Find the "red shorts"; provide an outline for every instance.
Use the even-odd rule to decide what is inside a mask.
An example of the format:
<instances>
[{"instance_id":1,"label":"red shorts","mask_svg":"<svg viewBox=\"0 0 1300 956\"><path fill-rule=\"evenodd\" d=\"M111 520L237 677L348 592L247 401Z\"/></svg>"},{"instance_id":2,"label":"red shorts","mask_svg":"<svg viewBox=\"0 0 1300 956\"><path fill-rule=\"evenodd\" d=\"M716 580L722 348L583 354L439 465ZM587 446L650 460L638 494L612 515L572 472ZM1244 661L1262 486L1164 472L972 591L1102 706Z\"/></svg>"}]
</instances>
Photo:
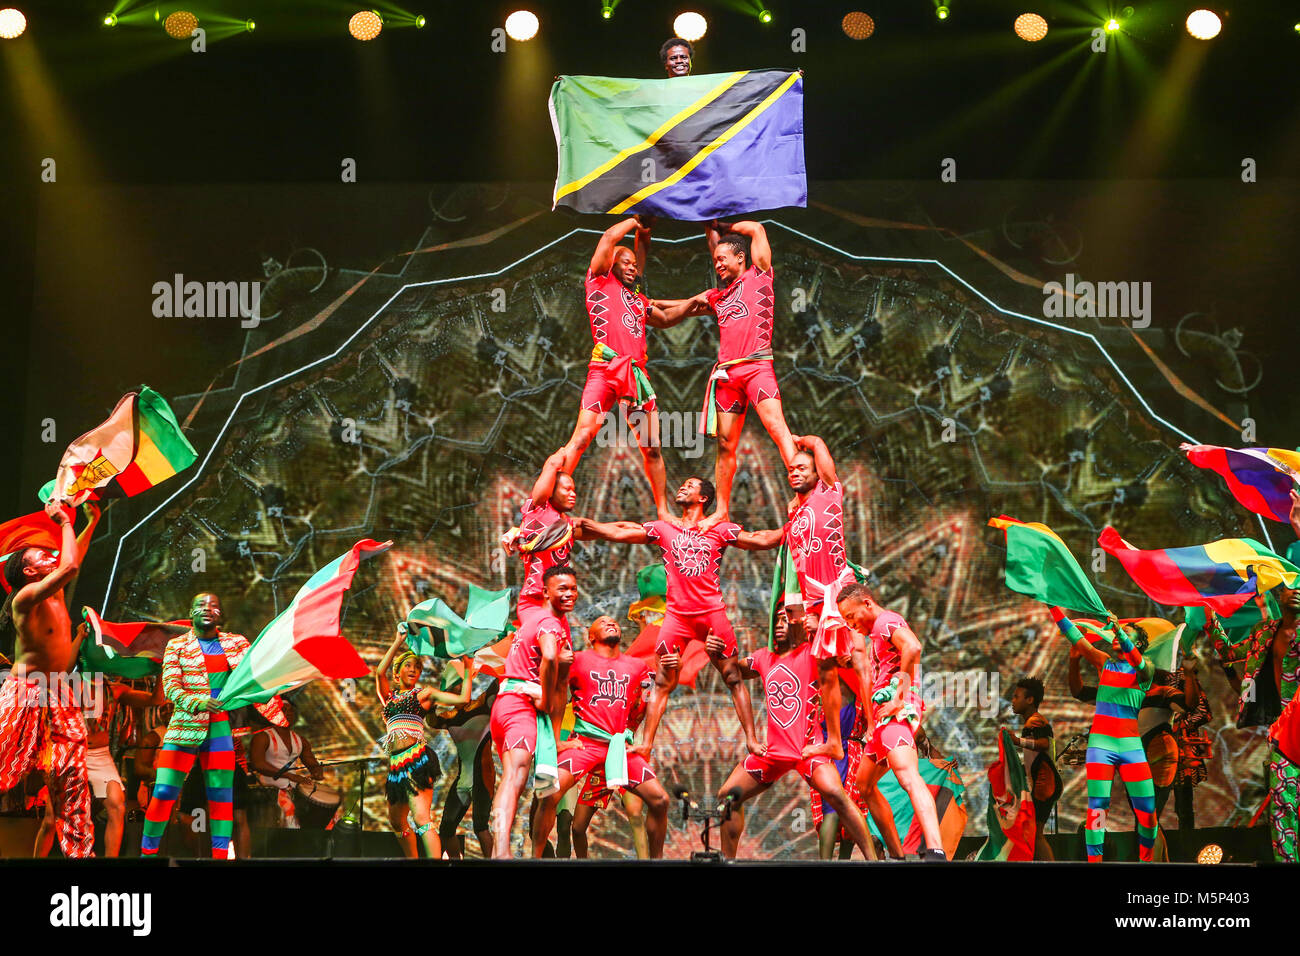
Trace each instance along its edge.
<instances>
[{"instance_id":1,"label":"red shorts","mask_svg":"<svg viewBox=\"0 0 1300 956\"><path fill-rule=\"evenodd\" d=\"M768 399L781 399L772 360L747 362L725 369L727 379L717 382L715 390L715 407L719 412L736 413L743 412L748 405L756 405Z\"/></svg>"},{"instance_id":2,"label":"red shorts","mask_svg":"<svg viewBox=\"0 0 1300 956\"><path fill-rule=\"evenodd\" d=\"M877 725L870 739L865 745L865 754L877 763L885 759L890 751L899 746L907 746L915 749L916 745L911 727L905 721L892 720Z\"/></svg>"},{"instance_id":3,"label":"red shorts","mask_svg":"<svg viewBox=\"0 0 1300 956\"><path fill-rule=\"evenodd\" d=\"M541 594L526 595L522 594L518 597L516 615L521 626L527 623L531 617L545 610L545 601Z\"/></svg>"},{"instance_id":4,"label":"red shorts","mask_svg":"<svg viewBox=\"0 0 1300 956\"><path fill-rule=\"evenodd\" d=\"M607 744L587 737L582 737L583 747L565 750L559 756L558 762L559 768L567 771L576 778L595 771L601 771L601 780L604 784L603 770L607 752ZM656 776L646 760L641 755L629 752L627 756L629 788L642 784Z\"/></svg>"},{"instance_id":5,"label":"red shorts","mask_svg":"<svg viewBox=\"0 0 1300 956\"><path fill-rule=\"evenodd\" d=\"M735 657L738 651L737 641L724 609L696 614L680 614L669 607L659 631L655 649L657 654L680 653L689 640L705 641L710 631L723 639L725 646L723 658Z\"/></svg>"},{"instance_id":6,"label":"red shorts","mask_svg":"<svg viewBox=\"0 0 1300 956\"><path fill-rule=\"evenodd\" d=\"M789 771L794 770L811 786L813 774L820 765L833 763L827 756L816 756L805 759L786 759L750 754L744 759L743 768L761 783L772 784Z\"/></svg>"},{"instance_id":7,"label":"red shorts","mask_svg":"<svg viewBox=\"0 0 1300 956\"><path fill-rule=\"evenodd\" d=\"M531 754L536 754L538 711L530 698L515 692L499 694L492 707L490 725L491 736L499 754L515 749L525 749Z\"/></svg>"},{"instance_id":8,"label":"red shorts","mask_svg":"<svg viewBox=\"0 0 1300 956\"><path fill-rule=\"evenodd\" d=\"M619 402L619 387L616 381L608 376L609 362L590 362L588 368L588 372L581 399L580 409L604 414ZM647 412L655 410L657 406L655 398L651 398L643 407Z\"/></svg>"}]
</instances>

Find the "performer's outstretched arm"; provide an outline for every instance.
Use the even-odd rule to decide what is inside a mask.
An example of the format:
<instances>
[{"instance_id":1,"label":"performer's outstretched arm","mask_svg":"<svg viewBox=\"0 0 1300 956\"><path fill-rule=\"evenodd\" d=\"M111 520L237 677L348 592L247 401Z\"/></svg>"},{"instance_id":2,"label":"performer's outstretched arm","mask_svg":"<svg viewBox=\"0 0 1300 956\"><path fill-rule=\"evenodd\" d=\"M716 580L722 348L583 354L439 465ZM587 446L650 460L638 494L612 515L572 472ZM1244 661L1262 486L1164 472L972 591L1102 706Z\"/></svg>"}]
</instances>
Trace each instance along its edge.
<instances>
[{"instance_id":1,"label":"performer's outstretched arm","mask_svg":"<svg viewBox=\"0 0 1300 956\"><path fill-rule=\"evenodd\" d=\"M740 531L732 544L736 547L743 550L767 550L777 547L782 543L784 536L784 528L756 531Z\"/></svg>"},{"instance_id":2,"label":"performer's outstretched arm","mask_svg":"<svg viewBox=\"0 0 1300 956\"><path fill-rule=\"evenodd\" d=\"M632 521L598 522L588 518L581 518L582 537L585 539L594 538L606 540L617 543L634 544L644 544L648 542L648 537L642 525Z\"/></svg>"},{"instance_id":3,"label":"performer's outstretched arm","mask_svg":"<svg viewBox=\"0 0 1300 956\"><path fill-rule=\"evenodd\" d=\"M656 217L638 214L635 218L638 222L635 232L634 240L636 260L639 274L644 278L648 251L652 238L652 227Z\"/></svg>"},{"instance_id":4,"label":"performer's outstretched arm","mask_svg":"<svg viewBox=\"0 0 1300 956\"><path fill-rule=\"evenodd\" d=\"M55 570L39 581L18 588L13 598L13 611L15 616L26 613L41 602L58 593L79 571L79 554L70 511L57 502L51 501L45 506L45 512L60 528L61 537L59 559Z\"/></svg>"},{"instance_id":5,"label":"performer's outstretched arm","mask_svg":"<svg viewBox=\"0 0 1300 956\"><path fill-rule=\"evenodd\" d=\"M533 487L530 500L533 506L537 507L548 501L554 493L555 482L566 461L567 451L565 446L553 453L545 462L541 473L538 477Z\"/></svg>"},{"instance_id":6,"label":"performer's outstretched arm","mask_svg":"<svg viewBox=\"0 0 1300 956\"><path fill-rule=\"evenodd\" d=\"M711 312L705 292L687 299L673 300L652 300L646 316L646 324L655 328L670 328L689 316Z\"/></svg>"},{"instance_id":7,"label":"performer's outstretched arm","mask_svg":"<svg viewBox=\"0 0 1300 956\"><path fill-rule=\"evenodd\" d=\"M750 261L758 270L769 271L772 266L770 245L764 228L760 223L753 221L743 221L730 224L718 223L719 228L748 237L750 247Z\"/></svg>"},{"instance_id":8,"label":"performer's outstretched arm","mask_svg":"<svg viewBox=\"0 0 1300 956\"><path fill-rule=\"evenodd\" d=\"M796 448L810 452L814 457L814 462L820 479L829 486L833 486L838 480L833 458L824 442L819 436L813 435L791 436Z\"/></svg>"},{"instance_id":9,"label":"performer's outstretched arm","mask_svg":"<svg viewBox=\"0 0 1300 956\"><path fill-rule=\"evenodd\" d=\"M601 275L609 272L613 266L615 251L620 241L640 226L637 217L628 217L607 229L599 240L590 265L591 275Z\"/></svg>"},{"instance_id":10,"label":"performer's outstretched arm","mask_svg":"<svg viewBox=\"0 0 1300 956\"><path fill-rule=\"evenodd\" d=\"M1060 607L1054 606L1049 609L1058 627L1062 633L1090 662L1099 667L1104 666L1109 659L1108 655L1092 645L1074 623L1068 618Z\"/></svg>"}]
</instances>

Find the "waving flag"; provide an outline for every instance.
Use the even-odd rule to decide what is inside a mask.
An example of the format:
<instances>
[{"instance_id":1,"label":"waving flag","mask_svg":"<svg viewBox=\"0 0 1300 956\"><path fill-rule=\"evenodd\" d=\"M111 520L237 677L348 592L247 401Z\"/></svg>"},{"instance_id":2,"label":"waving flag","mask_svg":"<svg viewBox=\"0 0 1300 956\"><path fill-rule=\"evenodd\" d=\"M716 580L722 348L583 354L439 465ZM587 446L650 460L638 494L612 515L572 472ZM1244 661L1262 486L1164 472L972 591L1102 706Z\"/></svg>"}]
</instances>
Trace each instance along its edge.
<instances>
[{"instance_id":1,"label":"waving flag","mask_svg":"<svg viewBox=\"0 0 1300 956\"><path fill-rule=\"evenodd\" d=\"M988 839L978 850L975 859L983 861L1029 861L1033 859L1035 838L1035 811L1028 784L1028 779L1020 755L1007 730L1003 728L998 737L998 760L988 768L989 796L987 815Z\"/></svg>"},{"instance_id":2,"label":"waving flag","mask_svg":"<svg viewBox=\"0 0 1300 956\"><path fill-rule=\"evenodd\" d=\"M122 396L108 420L72 442L63 456L54 482L53 495L74 507L93 497L135 496L185 469L196 460L197 454L186 438L166 401L145 385Z\"/></svg>"},{"instance_id":3,"label":"waving flag","mask_svg":"<svg viewBox=\"0 0 1300 956\"><path fill-rule=\"evenodd\" d=\"M1147 634L1148 646L1143 655L1157 670L1173 670L1178 657L1178 650L1186 628L1185 624L1176 625L1166 619L1155 617L1118 619L1120 625L1137 625ZM1075 623L1092 644L1104 643L1109 644L1113 638L1113 633L1104 622L1084 619L1073 619Z\"/></svg>"},{"instance_id":4,"label":"waving flag","mask_svg":"<svg viewBox=\"0 0 1300 956\"><path fill-rule=\"evenodd\" d=\"M918 759L918 770L935 802L943 848L949 859L954 859L958 843L965 830L967 819L964 794L965 787L956 769L956 761L938 761L931 759ZM897 831L905 853L917 853L925 846L919 820L915 816L910 797L900 784L892 771L887 771L878 783L878 788L890 806ZM868 815L867 820L870 831L878 838L883 839L874 820Z\"/></svg>"},{"instance_id":5,"label":"waving flag","mask_svg":"<svg viewBox=\"0 0 1300 956\"><path fill-rule=\"evenodd\" d=\"M349 642L340 634L340 616L344 592L349 588L360 561L385 551L392 545L391 541L381 543L367 539L357 543L346 553L319 570L303 585L292 601L259 635L248 652L230 675L218 699L229 708L261 702L316 678L341 679L368 675L369 668Z\"/></svg>"},{"instance_id":6,"label":"waving flag","mask_svg":"<svg viewBox=\"0 0 1300 956\"><path fill-rule=\"evenodd\" d=\"M17 550L33 547L43 548L57 554L61 541L60 529L43 510L35 513L10 520L0 525L0 566ZM0 574L0 588L7 594L10 590L9 583Z\"/></svg>"},{"instance_id":7,"label":"waving flag","mask_svg":"<svg viewBox=\"0 0 1300 956\"><path fill-rule=\"evenodd\" d=\"M1208 445L1192 445L1185 443L1179 446L1193 465L1216 472L1224 479L1233 497L1251 512L1287 524L1291 507L1290 490L1300 481L1300 452L1276 448L1249 448L1237 449Z\"/></svg>"},{"instance_id":8,"label":"waving flag","mask_svg":"<svg viewBox=\"0 0 1300 956\"><path fill-rule=\"evenodd\" d=\"M1263 619L1276 619L1281 617L1280 606L1270 592L1264 595L1265 608L1262 612L1257 601L1248 601L1229 617L1221 619L1219 623L1223 630L1230 645L1234 645L1247 638L1255 626ZM1193 607L1184 607L1184 619L1186 626L1183 636L1183 646L1186 650L1194 640L1197 634L1203 634L1207 621L1205 609L1199 606Z\"/></svg>"},{"instance_id":9,"label":"waving flag","mask_svg":"<svg viewBox=\"0 0 1300 956\"><path fill-rule=\"evenodd\" d=\"M558 171L553 201L581 212L618 214L651 213L676 219L697 221L787 206L806 206L807 188L803 147L802 75L798 72L769 69L652 80L562 75L551 88L550 113L558 150Z\"/></svg>"},{"instance_id":10,"label":"waving flag","mask_svg":"<svg viewBox=\"0 0 1300 956\"><path fill-rule=\"evenodd\" d=\"M1118 558L1130 576L1150 598L1160 604L1176 606L1205 606L1226 618L1257 594L1282 584L1292 588L1300 577L1300 569L1250 538L1223 539L1197 546L1141 551L1125 541L1113 527L1107 526L1099 536L1098 543L1106 552Z\"/></svg>"},{"instance_id":11,"label":"waving flag","mask_svg":"<svg viewBox=\"0 0 1300 956\"><path fill-rule=\"evenodd\" d=\"M1004 515L988 521L989 526L1005 530L1007 548L1005 582L1008 588L1045 604L1104 617L1110 615L1093 586L1064 542L1052 529L1041 523L1028 523Z\"/></svg>"},{"instance_id":12,"label":"waving flag","mask_svg":"<svg viewBox=\"0 0 1300 956\"><path fill-rule=\"evenodd\" d=\"M82 668L87 671L108 673L131 678L161 673L161 664L166 644L171 638L187 632L191 626L190 621L116 623L104 621L93 608L86 607L82 610L84 625L87 630L81 646Z\"/></svg>"},{"instance_id":13,"label":"waving flag","mask_svg":"<svg viewBox=\"0 0 1300 956\"><path fill-rule=\"evenodd\" d=\"M418 655L447 659L470 655L502 638L510 618L511 590L489 591L470 585L465 618L461 617L439 597L422 602L411 609L406 618L407 631L406 646Z\"/></svg>"}]
</instances>

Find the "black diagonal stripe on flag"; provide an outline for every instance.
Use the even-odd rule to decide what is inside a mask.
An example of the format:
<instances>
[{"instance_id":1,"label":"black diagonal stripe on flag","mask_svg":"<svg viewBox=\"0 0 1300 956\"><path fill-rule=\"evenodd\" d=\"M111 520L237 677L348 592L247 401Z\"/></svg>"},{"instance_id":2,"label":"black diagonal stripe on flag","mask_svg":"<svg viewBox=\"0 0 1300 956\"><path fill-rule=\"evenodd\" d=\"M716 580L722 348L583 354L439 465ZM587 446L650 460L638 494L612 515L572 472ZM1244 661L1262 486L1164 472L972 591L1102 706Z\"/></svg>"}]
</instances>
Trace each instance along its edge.
<instances>
[{"instance_id":1,"label":"black diagonal stripe on flag","mask_svg":"<svg viewBox=\"0 0 1300 956\"><path fill-rule=\"evenodd\" d=\"M558 203L579 208L608 210L651 183L642 179L643 161L648 158L654 160L655 182L662 182L683 166L703 148L737 122L789 77L789 71L761 70L748 73L714 100L666 132L657 143L628 157L587 185L561 198Z\"/></svg>"}]
</instances>

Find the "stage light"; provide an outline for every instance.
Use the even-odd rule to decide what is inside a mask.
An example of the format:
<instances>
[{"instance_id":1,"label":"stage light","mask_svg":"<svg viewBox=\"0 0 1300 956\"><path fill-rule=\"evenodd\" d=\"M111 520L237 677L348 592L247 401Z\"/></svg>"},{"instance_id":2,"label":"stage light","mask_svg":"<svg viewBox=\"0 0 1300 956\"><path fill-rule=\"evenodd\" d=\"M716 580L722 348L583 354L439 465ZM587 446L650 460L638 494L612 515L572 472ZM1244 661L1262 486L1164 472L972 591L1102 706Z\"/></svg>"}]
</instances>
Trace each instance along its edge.
<instances>
[{"instance_id":1,"label":"stage light","mask_svg":"<svg viewBox=\"0 0 1300 956\"><path fill-rule=\"evenodd\" d=\"M537 16L530 11L520 10L512 13L505 19L505 30L510 39L520 42L528 41L537 35L539 28L539 21Z\"/></svg>"},{"instance_id":2,"label":"stage light","mask_svg":"<svg viewBox=\"0 0 1300 956\"><path fill-rule=\"evenodd\" d=\"M1119 30L1121 25L1119 20L1110 17L1104 24L1104 29L1108 32L1115 32Z\"/></svg>"},{"instance_id":3,"label":"stage light","mask_svg":"<svg viewBox=\"0 0 1300 956\"><path fill-rule=\"evenodd\" d=\"M246 31L253 32L256 28L256 24L254 20L250 19L246 20L244 26Z\"/></svg>"},{"instance_id":4,"label":"stage light","mask_svg":"<svg viewBox=\"0 0 1300 956\"><path fill-rule=\"evenodd\" d=\"M677 16L673 22L674 34L690 42L695 42L704 36L707 31L708 24L704 16L695 12L686 12Z\"/></svg>"},{"instance_id":5,"label":"stage light","mask_svg":"<svg viewBox=\"0 0 1300 956\"><path fill-rule=\"evenodd\" d=\"M368 41L377 37L383 29L382 19L376 11L360 11L351 17L348 25L349 33L356 39L363 41Z\"/></svg>"},{"instance_id":6,"label":"stage light","mask_svg":"<svg viewBox=\"0 0 1300 956\"><path fill-rule=\"evenodd\" d=\"M949 7L945 5L941 5L936 8L936 15L939 20L946 20L950 13Z\"/></svg>"},{"instance_id":7,"label":"stage light","mask_svg":"<svg viewBox=\"0 0 1300 956\"><path fill-rule=\"evenodd\" d=\"M165 32L171 37L177 39L189 39L198 25L198 19L191 11L174 11L166 17L163 23Z\"/></svg>"},{"instance_id":8,"label":"stage light","mask_svg":"<svg viewBox=\"0 0 1300 956\"><path fill-rule=\"evenodd\" d=\"M20 11L14 8L0 9L0 39L15 39L25 31L26 25L26 18Z\"/></svg>"},{"instance_id":9,"label":"stage light","mask_svg":"<svg viewBox=\"0 0 1300 956\"><path fill-rule=\"evenodd\" d=\"M844 16L841 24L843 32L851 39L858 40L869 38L874 32L874 22L868 14L858 11L851 11Z\"/></svg>"},{"instance_id":10,"label":"stage light","mask_svg":"<svg viewBox=\"0 0 1300 956\"><path fill-rule=\"evenodd\" d=\"M1222 862L1224 856L1222 847L1217 844L1211 843L1202 848L1198 854L1196 860L1197 864L1218 864Z\"/></svg>"},{"instance_id":11,"label":"stage light","mask_svg":"<svg viewBox=\"0 0 1300 956\"><path fill-rule=\"evenodd\" d=\"M103 17L102 22L103 26L110 28L117 25L118 19L116 15L111 13Z\"/></svg>"},{"instance_id":12,"label":"stage light","mask_svg":"<svg viewBox=\"0 0 1300 956\"><path fill-rule=\"evenodd\" d=\"M1218 15L1208 9L1198 9L1189 14L1186 20L1186 29L1191 36L1200 40L1208 40L1217 36L1221 32L1222 24Z\"/></svg>"},{"instance_id":13,"label":"stage light","mask_svg":"<svg viewBox=\"0 0 1300 956\"><path fill-rule=\"evenodd\" d=\"M421 29L425 27L427 23L426 17L422 15L417 15L414 22L417 29Z\"/></svg>"},{"instance_id":14,"label":"stage light","mask_svg":"<svg viewBox=\"0 0 1300 956\"><path fill-rule=\"evenodd\" d=\"M601 16L605 19L611 19L613 14L613 7L610 0L602 0L602 5Z\"/></svg>"},{"instance_id":15,"label":"stage light","mask_svg":"<svg viewBox=\"0 0 1300 956\"><path fill-rule=\"evenodd\" d=\"M772 15L770 11L765 8L759 11L758 17L761 22L766 24L772 22Z\"/></svg>"},{"instance_id":16,"label":"stage light","mask_svg":"<svg viewBox=\"0 0 1300 956\"><path fill-rule=\"evenodd\" d=\"M1036 42L1044 38L1048 31L1047 21L1037 13L1024 13L1017 17L1014 23L1014 32L1022 39L1029 42Z\"/></svg>"}]
</instances>

